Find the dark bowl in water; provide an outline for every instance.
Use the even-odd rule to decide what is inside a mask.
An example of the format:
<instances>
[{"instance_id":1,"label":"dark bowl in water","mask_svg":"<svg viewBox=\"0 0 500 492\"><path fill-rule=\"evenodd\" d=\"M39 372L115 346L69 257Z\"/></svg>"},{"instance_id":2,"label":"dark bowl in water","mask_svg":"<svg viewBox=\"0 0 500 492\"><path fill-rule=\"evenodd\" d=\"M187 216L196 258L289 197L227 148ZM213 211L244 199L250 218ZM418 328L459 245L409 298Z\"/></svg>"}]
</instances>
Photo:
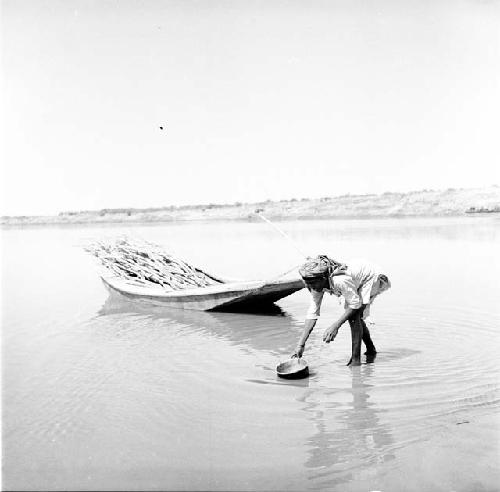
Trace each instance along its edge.
<instances>
[{"instance_id":1,"label":"dark bowl in water","mask_svg":"<svg viewBox=\"0 0 500 492\"><path fill-rule=\"evenodd\" d=\"M278 376L283 378L290 379L297 379L306 377L309 375L309 371L307 363L304 359L293 358L279 364L276 369Z\"/></svg>"}]
</instances>

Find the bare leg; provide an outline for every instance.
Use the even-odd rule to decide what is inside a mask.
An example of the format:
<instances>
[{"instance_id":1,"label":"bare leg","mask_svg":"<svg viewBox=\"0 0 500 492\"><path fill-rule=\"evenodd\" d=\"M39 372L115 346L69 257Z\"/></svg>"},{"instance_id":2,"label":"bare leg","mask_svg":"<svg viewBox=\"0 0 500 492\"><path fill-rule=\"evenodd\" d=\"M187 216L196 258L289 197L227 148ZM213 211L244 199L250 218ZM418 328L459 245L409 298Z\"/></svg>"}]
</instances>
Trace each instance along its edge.
<instances>
[{"instance_id":1,"label":"bare leg","mask_svg":"<svg viewBox=\"0 0 500 492\"><path fill-rule=\"evenodd\" d=\"M362 312L362 308L361 310L357 310L349 320L349 323L351 328L352 350L352 357L347 365L357 366L361 365L361 359L360 361L361 351L361 345L363 337L363 333L364 329L361 316Z\"/></svg>"},{"instance_id":2,"label":"bare leg","mask_svg":"<svg viewBox=\"0 0 500 492\"><path fill-rule=\"evenodd\" d=\"M365 345L367 350L366 349L365 355L370 356L374 356L377 352L370 335L370 332L364 320L362 319L361 318L361 322L363 326L363 334L362 339Z\"/></svg>"}]
</instances>

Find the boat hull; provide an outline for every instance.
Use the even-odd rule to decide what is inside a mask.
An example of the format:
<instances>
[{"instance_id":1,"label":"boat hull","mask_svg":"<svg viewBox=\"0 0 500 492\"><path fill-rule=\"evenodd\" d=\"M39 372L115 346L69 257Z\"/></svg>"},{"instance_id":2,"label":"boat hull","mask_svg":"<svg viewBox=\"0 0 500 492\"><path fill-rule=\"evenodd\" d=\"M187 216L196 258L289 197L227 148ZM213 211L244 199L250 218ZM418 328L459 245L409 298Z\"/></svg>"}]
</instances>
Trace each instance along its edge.
<instances>
[{"instance_id":1,"label":"boat hull","mask_svg":"<svg viewBox=\"0 0 500 492\"><path fill-rule=\"evenodd\" d=\"M268 305L303 288L304 284L300 278L269 281L227 282L216 284L206 287L173 291L166 291L161 286L155 287L137 285L115 277L103 277L102 280L108 288L130 298L147 300L160 305L176 308L205 311L221 310L238 310Z\"/></svg>"}]
</instances>

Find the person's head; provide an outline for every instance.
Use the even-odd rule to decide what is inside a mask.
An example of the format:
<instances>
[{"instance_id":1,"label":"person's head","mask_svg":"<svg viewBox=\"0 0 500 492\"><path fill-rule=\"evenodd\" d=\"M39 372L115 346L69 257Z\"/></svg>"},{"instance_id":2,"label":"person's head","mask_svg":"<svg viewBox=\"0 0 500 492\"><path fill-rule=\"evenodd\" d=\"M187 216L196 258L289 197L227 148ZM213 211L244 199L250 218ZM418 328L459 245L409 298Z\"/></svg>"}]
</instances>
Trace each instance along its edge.
<instances>
[{"instance_id":1,"label":"person's head","mask_svg":"<svg viewBox=\"0 0 500 492\"><path fill-rule=\"evenodd\" d=\"M314 258L310 258L303 264L299 270L299 273L303 280L306 287L310 290L321 291L324 289L329 287L329 276L331 268L330 260L325 255L321 255Z\"/></svg>"},{"instance_id":2,"label":"person's head","mask_svg":"<svg viewBox=\"0 0 500 492\"><path fill-rule=\"evenodd\" d=\"M307 289L316 291L320 292L329 287L329 282L327 277L316 277L318 278L303 279L305 285Z\"/></svg>"}]
</instances>

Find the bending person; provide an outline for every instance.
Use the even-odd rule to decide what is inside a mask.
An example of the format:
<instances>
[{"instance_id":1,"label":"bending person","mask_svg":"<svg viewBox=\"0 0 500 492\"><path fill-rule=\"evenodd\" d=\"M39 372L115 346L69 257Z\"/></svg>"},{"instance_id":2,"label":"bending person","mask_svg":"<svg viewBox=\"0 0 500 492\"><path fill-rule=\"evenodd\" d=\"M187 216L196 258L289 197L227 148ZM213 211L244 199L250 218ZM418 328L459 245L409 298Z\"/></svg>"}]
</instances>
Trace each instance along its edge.
<instances>
[{"instance_id":1,"label":"bending person","mask_svg":"<svg viewBox=\"0 0 500 492\"><path fill-rule=\"evenodd\" d=\"M379 294L390 288L391 284L387 276L381 272L378 267L362 260L353 260L346 264L338 262L325 255L321 255L310 259L298 271L311 295L311 300L304 324L304 330L292 357L301 357L304 351L305 344L320 315L320 308L325 292L344 298L344 313L330 326L324 332L323 341L329 343L335 339L342 324L348 321L351 329L352 345L352 354L348 365L361 365L361 343L364 342L366 349L365 355L372 356L376 355L376 349L371 338L369 330L364 320L369 314L370 305Z\"/></svg>"}]
</instances>

